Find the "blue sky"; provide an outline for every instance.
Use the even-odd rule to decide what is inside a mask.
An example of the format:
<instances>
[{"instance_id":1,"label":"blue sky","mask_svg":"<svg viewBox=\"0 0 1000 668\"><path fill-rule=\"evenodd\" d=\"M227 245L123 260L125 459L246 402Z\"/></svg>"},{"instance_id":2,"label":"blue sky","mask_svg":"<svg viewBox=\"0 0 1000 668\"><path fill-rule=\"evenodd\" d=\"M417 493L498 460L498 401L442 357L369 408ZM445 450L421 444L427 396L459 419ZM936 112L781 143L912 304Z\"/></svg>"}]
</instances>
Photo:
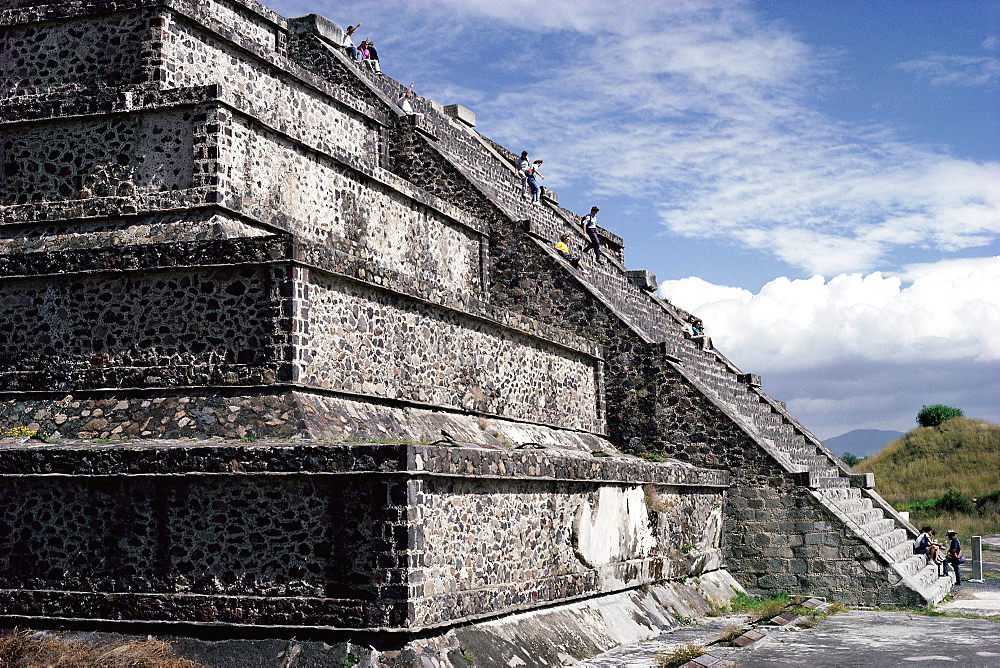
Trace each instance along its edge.
<instances>
[{"instance_id":1,"label":"blue sky","mask_svg":"<svg viewBox=\"0 0 1000 668\"><path fill-rule=\"evenodd\" d=\"M384 72L443 104L460 103L477 113L478 131L510 148L545 160L546 183L567 207L581 213L598 204L603 225L626 239L626 265L657 274L663 296L703 317L719 348L744 370L761 374L766 390L823 439L857 428L910 429L922 404L948 403L972 416L1000 422L1000 83L1000 3L982 0L672 0L663 2L404 0L362 0L346 3L281 0L267 5L285 17L317 12L344 26L363 20L358 36L376 41Z\"/></svg>"}]
</instances>

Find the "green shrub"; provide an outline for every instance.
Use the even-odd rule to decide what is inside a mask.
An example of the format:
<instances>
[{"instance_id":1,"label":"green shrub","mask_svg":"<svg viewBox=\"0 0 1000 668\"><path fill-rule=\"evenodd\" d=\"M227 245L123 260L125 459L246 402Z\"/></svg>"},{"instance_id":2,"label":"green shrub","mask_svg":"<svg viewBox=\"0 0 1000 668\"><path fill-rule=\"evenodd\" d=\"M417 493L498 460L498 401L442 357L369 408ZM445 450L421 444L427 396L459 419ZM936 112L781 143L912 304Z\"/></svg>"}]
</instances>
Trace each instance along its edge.
<instances>
[{"instance_id":1,"label":"green shrub","mask_svg":"<svg viewBox=\"0 0 1000 668\"><path fill-rule=\"evenodd\" d=\"M981 513L987 512L991 510L995 511L1000 509L1000 489L991 493L976 499L975 503L977 511Z\"/></svg>"},{"instance_id":2,"label":"green shrub","mask_svg":"<svg viewBox=\"0 0 1000 668\"><path fill-rule=\"evenodd\" d=\"M961 493L953 489L949 489L941 499L936 503L936 509L940 512L959 513L972 513L974 509L972 501L967 497Z\"/></svg>"},{"instance_id":3,"label":"green shrub","mask_svg":"<svg viewBox=\"0 0 1000 668\"><path fill-rule=\"evenodd\" d=\"M844 453L844 455L840 458L847 466L852 467L858 464L862 459L851 453Z\"/></svg>"},{"instance_id":4,"label":"green shrub","mask_svg":"<svg viewBox=\"0 0 1000 668\"><path fill-rule=\"evenodd\" d=\"M956 417L960 417L964 415L963 410L941 404L934 405L924 405L917 415L917 421L920 426L925 427L932 427L937 426L949 419Z\"/></svg>"}]
</instances>

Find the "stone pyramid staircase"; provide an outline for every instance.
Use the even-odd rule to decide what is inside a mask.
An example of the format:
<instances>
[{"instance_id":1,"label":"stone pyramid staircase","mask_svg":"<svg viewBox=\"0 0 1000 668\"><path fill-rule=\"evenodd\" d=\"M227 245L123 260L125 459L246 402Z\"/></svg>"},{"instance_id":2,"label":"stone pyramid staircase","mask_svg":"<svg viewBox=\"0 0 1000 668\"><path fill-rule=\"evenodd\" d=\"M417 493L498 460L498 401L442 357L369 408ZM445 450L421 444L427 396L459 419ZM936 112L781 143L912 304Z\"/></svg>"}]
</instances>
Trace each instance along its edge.
<instances>
[{"instance_id":1,"label":"stone pyramid staircase","mask_svg":"<svg viewBox=\"0 0 1000 668\"><path fill-rule=\"evenodd\" d=\"M583 286L612 310L627 327L648 344L660 347L664 359L753 439L787 472L799 476L811 495L851 533L866 544L878 558L890 581L907 587L929 605L940 601L950 590L951 578L938 576L936 566L926 565L924 556L912 554L911 543L917 531L873 490L871 474L854 474L779 403L761 390L759 376L742 372L719 351L705 350L684 334L683 319L686 314L653 295L656 281L644 272L628 272L620 252L605 253L605 261L598 265L586 257L584 269L574 270L551 247L562 233L571 233L576 249L585 243L577 215L559 207L556 193L546 192L540 207L522 199L520 183L513 167L514 154L480 135L453 110L449 111L428 100L414 99L414 107L424 118L399 120L413 123L435 151L513 221L518 221L543 253L547 253ZM371 94L390 106L390 113L400 114L392 103L405 87L388 77L379 77L351 63L338 49L330 47L330 58L341 62Z\"/></svg>"}]
</instances>

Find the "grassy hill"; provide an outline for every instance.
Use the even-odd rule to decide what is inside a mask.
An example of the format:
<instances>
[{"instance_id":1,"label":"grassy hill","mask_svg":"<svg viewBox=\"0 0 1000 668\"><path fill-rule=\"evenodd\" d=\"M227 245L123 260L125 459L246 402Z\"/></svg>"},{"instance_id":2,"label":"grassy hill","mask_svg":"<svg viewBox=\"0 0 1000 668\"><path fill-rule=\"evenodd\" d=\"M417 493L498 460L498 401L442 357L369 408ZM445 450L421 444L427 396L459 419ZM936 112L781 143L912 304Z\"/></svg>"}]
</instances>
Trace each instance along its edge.
<instances>
[{"instance_id":1,"label":"grassy hill","mask_svg":"<svg viewBox=\"0 0 1000 668\"><path fill-rule=\"evenodd\" d=\"M1000 532L1000 505L990 504L969 515L961 513L945 513L933 508L933 501L941 498L952 489L971 499L984 497L1000 490L1000 426L983 421L959 417L948 420L936 427L918 428L891 442L877 454L862 461L853 468L856 472L875 472L875 490L898 509L910 509L914 523L927 523L941 530L953 528L962 535Z\"/></svg>"}]
</instances>

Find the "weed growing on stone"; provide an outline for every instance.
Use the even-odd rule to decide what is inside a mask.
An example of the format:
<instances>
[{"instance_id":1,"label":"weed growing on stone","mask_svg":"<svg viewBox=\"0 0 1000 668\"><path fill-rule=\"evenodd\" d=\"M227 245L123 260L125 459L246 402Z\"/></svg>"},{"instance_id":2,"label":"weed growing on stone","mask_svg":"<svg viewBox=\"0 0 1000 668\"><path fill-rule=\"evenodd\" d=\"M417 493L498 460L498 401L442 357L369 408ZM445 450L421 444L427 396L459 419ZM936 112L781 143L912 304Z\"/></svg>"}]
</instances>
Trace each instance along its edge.
<instances>
[{"instance_id":1,"label":"weed growing on stone","mask_svg":"<svg viewBox=\"0 0 1000 668\"><path fill-rule=\"evenodd\" d=\"M359 656L353 653L349 653L341 660L340 667L343 668L352 668L358 664L362 660Z\"/></svg>"},{"instance_id":2,"label":"weed growing on stone","mask_svg":"<svg viewBox=\"0 0 1000 668\"><path fill-rule=\"evenodd\" d=\"M697 620L691 617L687 617L679 614L674 615L676 621L683 626L687 626L695 624Z\"/></svg>"},{"instance_id":3,"label":"weed growing on stone","mask_svg":"<svg viewBox=\"0 0 1000 668\"><path fill-rule=\"evenodd\" d=\"M657 666L660 668L674 668L682 665L705 654L706 650L704 647L695 643L689 643L682 646L669 650L663 650L657 654Z\"/></svg>"},{"instance_id":4,"label":"weed growing on stone","mask_svg":"<svg viewBox=\"0 0 1000 668\"><path fill-rule=\"evenodd\" d=\"M0 636L0 657L4 666L58 666L62 668L203 668L202 664L174 656L171 646L163 641L154 639L108 642L92 645L81 642L67 641L55 635L22 630L16 628Z\"/></svg>"},{"instance_id":5,"label":"weed growing on stone","mask_svg":"<svg viewBox=\"0 0 1000 668\"><path fill-rule=\"evenodd\" d=\"M727 603L721 603L713 599L707 599L711 607L706 614L707 617L719 617L729 614L729 607Z\"/></svg>"},{"instance_id":6,"label":"weed growing on stone","mask_svg":"<svg viewBox=\"0 0 1000 668\"><path fill-rule=\"evenodd\" d=\"M5 427L0 430L0 438L30 438L37 435L37 430L30 429L24 426L17 426L15 427Z\"/></svg>"},{"instance_id":7,"label":"weed growing on stone","mask_svg":"<svg viewBox=\"0 0 1000 668\"><path fill-rule=\"evenodd\" d=\"M768 619L782 612L789 604L788 595L783 593L770 597L756 597L740 592L727 604L714 609L710 612L710 616L720 616L730 613L748 613L756 620Z\"/></svg>"},{"instance_id":8,"label":"weed growing on stone","mask_svg":"<svg viewBox=\"0 0 1000 668\"><path fill-rule=\"evenodd\" d=\"M812 609L797 605L792 607L791 610L794 614L804 617L812 618L816 619L817 624L819 619L847 611L849 609L838 603L830 603L827 607L821 610Z\"/></svg>"},{"instance_id":9,"label":"weed growing on stone","mask_svg":"<svg viewBox=\"0 0 1000 668\"><path fill-rule=\"evenodd\" d=\"M608 453L598 450L593 450L595 451L591 451L591 455L594 457L608 457Z\"/></svg>"},{"instance_id":10,"label":"weed growing on stone","mask_svg":"<svg viewBox=\"0 0 1000 668\"><path fill-rule=\"evenodd\" d=\"M648 510L663 513L669 513L676 509L678 502L665 497L659 493L656 485L645 485L643 490L645 502Z\"/></svg>"},{"instance_id":11,"label":"weed growing on stone","mask_svg":"<svg viewBox=\"0 0 1000 668\"><path fill-rule=\"evenodd\" d=\"M739 624L725 624L714 644L718 644L724 646L734 646L733 641L745 632L743 625Z\"/></svg>"}]
</instances>

